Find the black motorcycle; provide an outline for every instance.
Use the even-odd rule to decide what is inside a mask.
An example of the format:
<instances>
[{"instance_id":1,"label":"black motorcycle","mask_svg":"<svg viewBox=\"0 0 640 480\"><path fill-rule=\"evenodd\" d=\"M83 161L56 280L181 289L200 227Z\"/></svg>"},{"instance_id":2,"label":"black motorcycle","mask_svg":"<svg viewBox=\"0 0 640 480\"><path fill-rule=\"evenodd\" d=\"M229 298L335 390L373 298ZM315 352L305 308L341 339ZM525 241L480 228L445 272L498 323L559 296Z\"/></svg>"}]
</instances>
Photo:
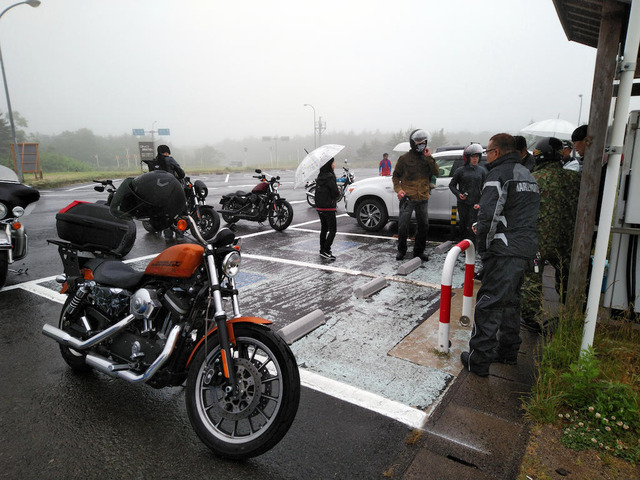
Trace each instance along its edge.
<instances>
[{"instance_id":1,"label":"black motorcycle","mask_svg":"<svg viewBox=\"0 0 640 480\"><path fill-rule=\"evenodd\" d=\"M25 257L28 251L28 237L24 227L18 219L32 212L40 197L39 190L20 183L14 171L4 166L0 166L0 289L5 285L10 264Z\"/></svg>"},{"instance_id":2,"label":"black motorcycle","mask_svg":"<svg viewBox=\"0 0 640 480\"><path fill-rule=\"evenodd\" d=\"M220 226L220 217L213 206L206 205L205 199L208 195L208 189L205 183L200 180L192 182L189 177L184 177L184 190L187 201L187 208L184 214L194 218L203 237L207 241L213 238ZM152 233L156 233L163 230L151 220L144 220L142 224L146 231Z\"/></svg>"},{"instance_id":3,"label":"black motorcycle","mask_svg":"<svg viewBox=\"0 0 640 480\"><path fill-rule=\"evenodd\" d=\"M354 174L350 172L349 168L347 166L347 161L345 158L343 169L343 175L336 179L337 184L340 195L336 202L338 203L344 198L344 194L349 185L351 185L355 180ZM315 208L315 198L316 184L315 180L310 182L305 185L307 201L310 206Z\"/></svg>"},{"instance_id":4,"label":"black motorcycle","mask_svg":"<svg viewBox=\"0 0 640 480\"><path fill-rule=\"evenodd\" d=\"M293 209L290 203L280 196L278 192L280 177L265 174L259 169L254 170L258 175L252 177L261 180L249 193L240 191L222 196L220 202L222 206L220 210L223 220L229 224L233 224L241 219L263 223L268 219L270 226L277 231L285 230L291 223L293 219Z\"/></svg>"}]
</instances>

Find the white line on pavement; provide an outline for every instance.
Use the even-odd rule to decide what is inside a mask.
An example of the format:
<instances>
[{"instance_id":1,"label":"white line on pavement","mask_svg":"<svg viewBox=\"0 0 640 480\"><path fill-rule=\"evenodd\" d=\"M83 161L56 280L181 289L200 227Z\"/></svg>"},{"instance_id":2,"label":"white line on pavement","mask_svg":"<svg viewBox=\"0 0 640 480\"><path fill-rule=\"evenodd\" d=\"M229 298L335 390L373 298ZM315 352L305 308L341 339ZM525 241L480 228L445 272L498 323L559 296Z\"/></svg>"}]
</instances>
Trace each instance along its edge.
<instances>
[{"instance_id":1,"label":"white line on pavement","mask_svg":"<svg viewBox=\"0 0 640 480\"><path fill-rule=\"evenodd\" d=\"M375 394L319 375L305 369L299 368L302 386L304 386L339 399L367 409L396 420L412 428L422 428L428 417L427 413L395 401L387 399Z\"/></svg>"}]
</instances>

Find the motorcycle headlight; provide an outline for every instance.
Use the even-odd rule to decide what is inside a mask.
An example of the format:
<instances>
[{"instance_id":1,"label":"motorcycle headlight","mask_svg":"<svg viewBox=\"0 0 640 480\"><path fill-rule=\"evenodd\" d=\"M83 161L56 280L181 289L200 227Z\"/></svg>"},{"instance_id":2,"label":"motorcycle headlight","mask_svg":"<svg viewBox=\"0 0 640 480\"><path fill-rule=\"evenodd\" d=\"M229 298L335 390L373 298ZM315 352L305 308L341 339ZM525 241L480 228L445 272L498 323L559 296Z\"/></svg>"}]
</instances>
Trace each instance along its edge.
<instances>
[{"instance_id":1,"label":"motorcycle headlight","mask_svg":"<svg viewBox=\"0 0 640 480\"><path fill-rule=\"evenodd\" d=\"M208 189L205 183L199 180L197 180L194 184L195 191L198 198L203 199L205 199L208 195Z\"/></svg>"},{"instance_id":2,"label":"motorcycle headlight","mask_svg":"<svg viewBox=\"0 0 640 480\"><path fill-rule=\"evenodd\" d=\"M239 271L241 260L241 256L238 251L234 251L227 254L224 259L222 265L223 270L225 274L229 277L234 277Z\"/></svg>"},{"instance_id":3,"label":"motorcycle headlight","mask_svg":"<svg viewBox=\"0 0 640 480\"><path fill-rule=\"evenodd\" d=\"M20 206L17 206L13 208L12 213L15 218L23 216L25 212L24 208Z\"/></svg>"},{"instance_id":4,"label":"motorcycle headlight","mask_svg":"<svg viewBox=\"0 0 640 480\"><path fill-rule=\"evenodd\" d=\"M0 220L6 217L8 210L6 206L1 202L0 203Z\"/></svg>"}]
</instances>

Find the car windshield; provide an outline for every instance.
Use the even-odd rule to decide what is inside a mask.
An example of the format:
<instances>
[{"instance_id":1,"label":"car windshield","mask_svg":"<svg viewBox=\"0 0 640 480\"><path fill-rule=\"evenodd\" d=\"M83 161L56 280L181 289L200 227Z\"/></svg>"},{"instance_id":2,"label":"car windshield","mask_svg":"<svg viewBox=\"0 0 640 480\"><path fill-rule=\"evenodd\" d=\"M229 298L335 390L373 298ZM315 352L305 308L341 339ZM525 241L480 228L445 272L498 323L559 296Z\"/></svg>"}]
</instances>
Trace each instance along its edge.
<instances>
[{"instance_id":1,"label":"car windshield","mask_svg":"<svg viewBox=\"0 0 640 480\"><path fill-rule=\"evenodd\" d=\"M440 171L439 177L452 177L452 171L454 164L458 160L462 161L462 156L458 155L450 155L448 156L442 156L437 158L436 161L439 167Z\"/></svg>"}]
</instances>

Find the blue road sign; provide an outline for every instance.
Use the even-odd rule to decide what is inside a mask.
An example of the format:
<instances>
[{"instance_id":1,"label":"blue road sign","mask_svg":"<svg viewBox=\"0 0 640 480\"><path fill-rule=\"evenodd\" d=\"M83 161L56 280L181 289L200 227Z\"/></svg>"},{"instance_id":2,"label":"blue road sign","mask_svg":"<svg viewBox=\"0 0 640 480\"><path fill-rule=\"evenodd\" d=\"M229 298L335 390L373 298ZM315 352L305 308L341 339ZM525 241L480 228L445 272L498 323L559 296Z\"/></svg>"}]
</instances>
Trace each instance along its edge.
<instances>
[{"instance_id":1,"label":"blue road sign","mask_svg":"<svg viewBox=\"0 0 640 480\"><path fill-rule=\"evenodd\" d=\"M163 129L159 128L158 131L158 135L161 135L166 136L170 135L170 129Z\"/></svg>"},{"instance_id":2,"label":"blue road sign","mask_svg":"<svg viewBox=\"0 0 640 480\"><path fill-rule=\"evenodd\" d=\"M133 135L136 136L144 136L145 134L145 130L143 129L133 129Z\"/></svg>"}]
</instances>

